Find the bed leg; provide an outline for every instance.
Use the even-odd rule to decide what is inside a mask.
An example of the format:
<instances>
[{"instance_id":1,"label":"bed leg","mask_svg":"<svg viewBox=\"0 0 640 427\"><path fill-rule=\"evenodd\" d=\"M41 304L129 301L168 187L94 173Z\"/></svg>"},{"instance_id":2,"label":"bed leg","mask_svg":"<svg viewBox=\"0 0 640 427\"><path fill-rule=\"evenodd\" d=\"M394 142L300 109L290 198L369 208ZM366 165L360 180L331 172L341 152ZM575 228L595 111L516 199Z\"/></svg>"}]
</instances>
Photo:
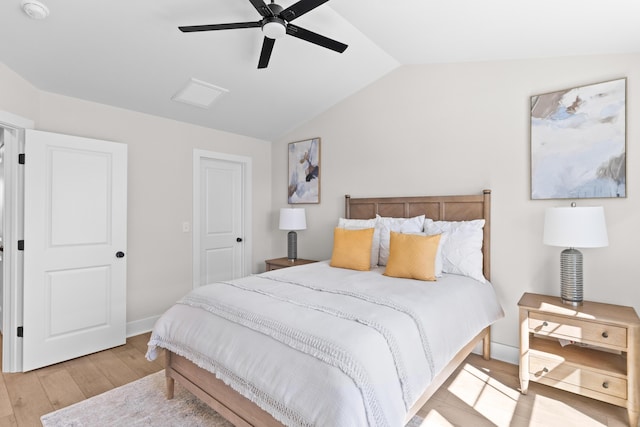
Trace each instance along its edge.
<instances>
[{"instance_id":1,"label":"bed leg","mask_svg":"<svg viewBox=\"0 0 640 427\"><path fill-rule=\"evenodd\" d=\"M175 382L173 378L167 376L166 379L166 398L169 400L173 399L174 395L174 388Z\"/></svg>"},{"instance_id":2,"label":"bed leg","mask_svg":"<svg viewBox=\"0 0 640 427\"><path fill-rule=\"evenodd\" d=\"M175 383L174 379L170 376L170 372L172 364L172 354L169 350L165 350L165 367L166 389L166 397L168 400L173 399L174 395L174 387Z\"/></svg>"},{"instance_id":3,"label":"bed leg","mask_svg":"<svg viewBox=\"0 0 640 427\"><path fill-rule=\"evenodd\" d=\"M485 336L483 339L483 359L486 360L490 360L491 358L490 344L491 340L490 333L490 327L487 327Z\"/></svg>"}]
</instances>

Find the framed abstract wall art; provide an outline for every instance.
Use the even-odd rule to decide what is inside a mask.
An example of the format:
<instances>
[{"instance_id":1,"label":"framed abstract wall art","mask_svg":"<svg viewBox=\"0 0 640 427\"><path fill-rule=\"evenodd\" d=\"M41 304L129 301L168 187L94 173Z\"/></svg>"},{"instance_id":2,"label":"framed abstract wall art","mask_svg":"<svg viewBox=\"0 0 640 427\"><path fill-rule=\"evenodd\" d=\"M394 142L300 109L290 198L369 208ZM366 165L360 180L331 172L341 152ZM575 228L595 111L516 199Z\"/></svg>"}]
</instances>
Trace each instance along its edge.
<instances>
[{"instance_id":1,"label":"framed abstract wall art","mask_svg":"<svg viewBox=\"0 0 640 427\"><path fill-rule=\"evenodd\" d=\"M288 204L320 203L320 137L291 143L288 146Z\"/></svg>"},{"instance_id":2,"label":"framed abstract wall art","mask_svg":"<svg viewBox=\"0 0 640 427\"><path fill-rule=\"evenodd\" d=\"M531 97L531 199L621 198L626 197L626 78L558 91Z\"/></svg>"}]
</instances>

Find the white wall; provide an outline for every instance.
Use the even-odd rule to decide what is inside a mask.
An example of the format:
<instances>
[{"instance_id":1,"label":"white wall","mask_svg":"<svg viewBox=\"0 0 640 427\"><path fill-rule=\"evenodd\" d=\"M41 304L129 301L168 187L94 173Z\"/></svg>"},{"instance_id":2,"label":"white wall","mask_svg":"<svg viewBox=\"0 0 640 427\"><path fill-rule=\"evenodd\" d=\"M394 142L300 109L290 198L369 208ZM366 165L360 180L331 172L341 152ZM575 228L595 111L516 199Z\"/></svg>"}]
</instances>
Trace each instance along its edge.
<instances>
[{"instance_id":1,"label":"white wall","mask_svg":"<svg viewBox=\"0 0 640 427\"><path fill-rule=\"evenodd\" d=\"M327 259L331 256L332 229L344 210L343 196L439 195L478 193L487 188L492 190L492 279L507 316L493 330L492 341L512 347L518 346L517 302L524 291L559 295L559 258L561 249L542 245L542 226L545 207L568 206L569 200L530 201L529 99L533 95L627 76L627 198L578 200L578 206L603 205L607 218L610 247L584 250L585 299L633 306L640 313L640 287L637 283L640 267L637 258L636 237L640 235L640 197L636 192L640 168L639 129L640 94L637 83L640 79L640 54L494 62L403 66L273 144L273 210L286 206L287 142L321 136L321 204L306 205L308 230L298 232L298 254L300 258ZM286 253L286 236L274 231L274 256Z\"/></svg>"},{"instance_id":2,"label":"white wall","mask_svg":"<svg viewBox=\"0 0 640 427\"><path fill-rule=\"evenodd\" d=\"M0 62L0 111L8 112L18 116L32 120L37 120L37 105L39 93L38 90L12 70Z\"/></svg>"},{"instance_id":3,"label":"white wall","mask_svg":"<svg viewBox=\"0 0 640 427\"><path fill-rule=\"evenodd\" d=\"M182 232L182 222L192 220L192 162L194 148L249 157L253 159L253 221L252 272L260 272L269 253L268 237L268 213L271 205L271 190L269 180L263 178L271 176L271 150L269 142L223 132L59 95L38 91L0 63L0 109L35 120L36 129L67 134L114 141L128 144L128 222L127 323L138 322L159 315L192 288L192 246L191 234Z\"/></svg>"},{"instance_id":4,"label":"white wall","mask_svg":"<svg viewBox=\"0 0 640 427\"><path fill-rule=\"evenodd\" d=\"M129 143L129 175L128 322L157 315L191 287L191 236L181 232L180 222L191 219L191 152L195 148L247 156L253 158L253 271L264 271L263 259L286 255L286 232L277 231L277 210L286 205L286 143L318 136L322 138L322 199L320 205L306 205L309 229L298 232L298 256L323 260L330 257L333 225L344 210L344 193L361 196L452 194L475 193L489 187L493 192L492 279L508 316L494 327L493 341L513 347L517 346L517 301L524 291L559 294L559 249L541 244L543 212L549 206L568 205L568 201L530 201L529 196L529 96L627 76L627 161L628 199L580 200L579 205L604 205L607 217L610 247L584 250L586 299L631 305L640 311L640 288L635 284L640 268L635 259L634 237L640 235L640 199L634 191L638 178L638 92L636 84L640 77L640 54L497 62L403 66L272 145L262 141L48 93L41 92L0 63L0 109L35 120L38 129Z\"/></svg>"}]
</instances>

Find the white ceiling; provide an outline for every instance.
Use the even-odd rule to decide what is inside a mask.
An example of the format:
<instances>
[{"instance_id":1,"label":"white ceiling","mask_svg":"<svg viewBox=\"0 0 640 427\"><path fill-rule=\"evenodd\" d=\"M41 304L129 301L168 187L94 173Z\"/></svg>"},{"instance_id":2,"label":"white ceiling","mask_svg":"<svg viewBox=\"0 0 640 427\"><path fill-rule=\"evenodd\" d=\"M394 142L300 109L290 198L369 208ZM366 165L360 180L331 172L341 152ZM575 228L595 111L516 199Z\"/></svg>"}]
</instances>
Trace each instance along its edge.
<instances>
[{"instance_id":1,"label":"white ceiling","mask_svg":"<svg viewBox=\"0 0 640 427\"><path fill-rule=\"evenodd\" d=\"M235 22L258 21L260 16L248 0L41 0L52 12L47 19L39 21L28 18L21 10L21 0L1 0L0 5L0 60L42 90L70 96L267 140L276 139L403 64L416 64L534 58L591 54L640 52L640 3L636 0L484 0L455 0L438 2L426 0L332 0L296 20L294 24L350 45L342 55L290 36L277 40L268 69L256 69L263 37L259 28L192 33L180 33L177 26ZM207 110L177 103L171 99L192 77L229 90ZM278 0L285 9L295 0Z\"/></svg>"}]
</instances>

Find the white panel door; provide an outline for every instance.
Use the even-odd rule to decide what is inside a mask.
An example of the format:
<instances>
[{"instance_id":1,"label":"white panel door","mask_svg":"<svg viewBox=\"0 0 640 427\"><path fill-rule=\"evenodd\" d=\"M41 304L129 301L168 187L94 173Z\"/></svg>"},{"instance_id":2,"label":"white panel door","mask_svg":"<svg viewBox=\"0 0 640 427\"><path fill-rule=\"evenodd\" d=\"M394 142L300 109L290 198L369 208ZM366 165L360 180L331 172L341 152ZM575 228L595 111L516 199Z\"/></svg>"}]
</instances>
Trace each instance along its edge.
<instances>
[{"instance_id":1,"label":"white panel door","mask_svg":"<svg viewBox=\"0 0 640 427\"><path fill-rule=\"evenodd\" d=\"M241 277L243 270L243 204L242 165L236 162L205 158L200 158L200 213L199 217L200 243L200 264L199 285Z\"/></svg>"},{"instance_id":2,"label":"white panel door","mask_svg":"<svg viewBox=\"0 0 640 427\"><path fill-rule=\"evenodd\" d=\"M126 338L126 258L127 146L123 144L37 131L27 130L25 140L25 196L24 255L23 370L27 371L123 344Z\"/></svg>"}]
</instances>

